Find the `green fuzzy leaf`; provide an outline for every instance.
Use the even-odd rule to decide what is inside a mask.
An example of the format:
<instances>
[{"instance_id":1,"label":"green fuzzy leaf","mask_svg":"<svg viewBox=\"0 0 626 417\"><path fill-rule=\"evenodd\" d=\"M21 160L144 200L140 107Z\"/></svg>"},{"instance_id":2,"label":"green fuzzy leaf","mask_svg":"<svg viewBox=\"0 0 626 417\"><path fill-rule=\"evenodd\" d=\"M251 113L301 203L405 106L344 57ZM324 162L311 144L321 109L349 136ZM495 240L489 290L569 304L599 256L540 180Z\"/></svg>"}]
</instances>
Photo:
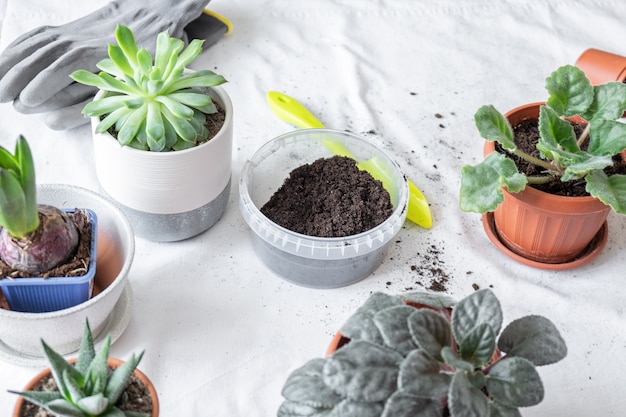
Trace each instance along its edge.
<instances>
[{"instance_id":1,"label":"green fuzzy leaf","mask_svg":"<svg viewBox=\"0 0 626 417\"><path fill-rule=\"evenodd\" d=\"M472 385L464 372L457 372L452 379L448 399L448 405L452 417L484 417L489 416L489 404L488 399L484 393L479 389Z\"/></svg>"},{"instance_id":2,"label":"green fuzzy leaf","mask_svg":"<svg viewBox=\"0 0 626 417\"><path fill-rule=\"evenodd\" d=\"M458 302L453 310L451 323L454 336L457 341L465 339L478 326L485 324L489 325L496 336L500 331L503 319L500 303L492 291L488 289L483 289L475 292Z\"/></svg>"},{"instance_id":3,"label":"green fuzzy leaf","mask_svg":"<svg viewBox=\"0 0 626 417\"><path fill-rule=\"evenodd\" d=\"M460 350L459 350L461 358L473 364L477 367L481 367L486 364L491 360L496 348L496 335L490 324L486 323L478 325L469 331L465 337L460 342Z\"/></svg>"},{"instance_id":4,"label":"green fuzzy leaf","mask_svg":"<svg viewBox=\"0 0 626 417\"><path fill-rule=\"evenodd\" d=\"M335 407L331 413L329 413L328 417L380 417L383 410L383 403L366 403L347 400L344 400Z\"/></svg>"},{"instance_id":5,"label":"green fuzzy leaf","mask_svg":"<svg viewBox=\"0 0 626 417\"><path fill-rule=\"evenodd\" d=\"M494 401L490 405L490 412L489 417L523 417L517 408L509 407L505 406Z\"/></svg>"},{"instance_id":6,"label":"green fuzzy leaf","mask_svg":"<svg viewBox=\"0 0 626 417\"><path fill-rule=\"evenodd\" d=\"M47 404L46 409L57 415L65 417L85 417L84 412L77 406L65 400L54 400Z\"/></svg>"},{"instance_id":7,"label":"green fuzzy leaf","mask_svg":"<svg viewBox=\"0 0 626 417\"><path fill-rule=\"evenodd\" d=\"M323 380L323 368L326 360L321 358L316 358L308 362L290 374L283 387L281 394L286 400L311 407L317 409L329 409L341 402L342 398L326 385Z\"/></svg>"},{"instance_id":8,"label":"green fuzzy leaf","mask_svg":"<svg viewBox=\"0 0 626 417\"><path fill-rule=\"evenodd\" d=\"M479 108L474 117L476 126L481 136L488 141L494 141L499 143L506 149L512 151L516 149L513 131L507 119L491 105L487 105Z\"/></svg>"},{"instance_id":9,"label":"green fuzzy leaf","mask_svg":"<svg viewBox=\"0 0 626 417\"><path fill-rule=\"evenodd\" d=\"M516 320L512 322L503 330L498 341L498 348L510 357L515 356L524 358L528 360L536 366L540 366L554 363L559 361L566 357L567 353L567 348L565 342L556 327L551 321L544 317L535 315L530 315Z\"/></svg>"},{"instance_id":10,"label":"green fuzzy leaf","mask_svg":"<svg viewBox=\"0 0 626 417\"><path fill-rule=\"evenodd\" d=\"M290 401L284 401L279 407L277 413L277 417L328 417L331 410L318 408L307 405L294 402Z\"/></svg>"},{"instance_id":11,"label":"green fuzzy leaf","mask_svg":"<svg viewBox=\"0 0 626 417\"><path fill-rule=\"evenodd\" d=\"M540 138L536 147L541 151L542 156L558 162L560 159L560 150L574 154L580 151L572 125L566 120L561 119L553 109L541 105L540 110L539 124Z\"/></svg>"},{"instance_id":12,"label":"green fuzzy leaf","mask_svg":"<svg viewBox=\"0 0 626 417\"><path fill-rule=\"evenodd\" d=\"M591 122L595 120L615 120L621 117L626 107L626 84L616 81L594 86L594 100L586 113L580 116Z\"/></svg>"},{"instance_id":13,"label":"green fuzzy leaf","mask_svg":"<svg viewBox=\"0 0 626 417\"><path fill-rule=\"evenodd\" d=\"M487 390L495 400L504 405L511 407L524 407L536 405L542 401L544 396L543 384L533 364L529 361L520 357L507 357L497 362L491 367L487 376Z\"/></svg>"},{"instance_id":14,"label":"green fuzzy leaf","mask_svg":"<svg viewBox=\"0 0 626 417\"><path fill-rule=\"evenodd\" d=\"M341 328L341 333L345 336L353 340L362 340L369 341L376 344L383 345L384 341L377 326L373 323L373 318L375 314L387 308L404 305L400 298L380 292L376 292L371 295L367 299L346 322Z\"/></svg>"},{"instance_id":15,"label":"green fuzzy leaf","mask_svg":"<svg viewBox=\"0 0 626 417\"><path fill-rule=\"evenodd\" d=\"M618 154L626 148L626 124L617 121L609 120L595 120L591 122L590 131L590 140L588 150L589 153L600 156L610 156Z\"/></svg>"},{"instance_id":16,"label":"green fuzzy leaf","mask_svg":"<svg viewBox=\"0 0 626 417\"><path fill-rule=\"evenodd\" d=\"M597 198L605 204L611 206L616 213L621 214L626 214L626 175L613 175L609 178L603 171L593 171L585 177L586 183L586 189L588 193Z\"/></svg>"},{"instance_id":17,"label":"green fuzzy leaf","mask_svg":"<svg viewBox=\"0 0 626 417\"><path fill-rule=\"evenodd\" d=\"M433 358L442 362L441 353L441 349L445 346L451 346L451 337L450 326L447 320L441 315L431 310L425 309L420 309L413 312L408 319L408 326L413 339L417 345Z\"/></svg>"},{"instance_id":18,"label":"green fuzzy leaf","mask_svg":"<svg viewBox=\"0 0 626 417\"><path fill-rule=\"evenodd\" d=\"M373 320L375 324L378 328L386 346L399 352L404 355L417 348L417 345L413 342L407 320L410 315L415 312L415 308L405 305L402 305L394 307L388 308L378 312L374 315Z\"/></svg>"},{"instance_id":19,"label":"green fuzzy leaf","mask_svg":"<svg viewBox=\"0 0 626 417\"><path fill-rule=\"evenodd\" d=\"M385 400L397 389L398 365L403 359L402 355L388 348L361 341L351 341L349 344L336 351L331 357L327 358L323 371L323 378L326 385L340 395L354 401L376 402Z\"/></svg>"},{"instance_id":20,"label":"green fuzzy leaf","mask_svg":"<svg viewBox=\"0 0 626 417\"><path fill-rule=\"evenodd\" d=\"M456 369L463 370L468 372L472 372L476 367L471 363L459 358L451 348L447 346L442 349L441 354L444 363Z\"/></svg>"},{"instance_id":21,"label":"green fuzzy leaf","mask_svg":"<svg viewBox=\"0 0 626 417\"><path fill-rule=\"evenodd\" d=\"M475 166L471 166L467 165L462 168L462 173L460 195L460 204L461 210L465 211L483 213L493 211L505 200L501 189L503 187L507 188L509 192L515 193L524 189L526 185L527 181L526 177L517 171L517 168L514 162L498 152L493 152L486 157L481 163Z\"/></svg>"},{"instance_id":22,"label":"green fuzzy leaf","mask_svg":"<svg viewBox=\"0 0 626 417\"><path fill-rule=\"evenodd\" d=\"M113 404L117 403L118 400L122 394L127 384L129 379L137 367L143 356L143 351L138 355L132 355L131 358L115 369L113 371L109 377L104 394L107 399Z\"/></svg>"},{"instance_id":23,"label":"green fuzzy leaf","mask_svg":"<svg viewBox=\"0 0 626 417\"><path fill-rule=\"evenodd\" d=\"M101 414L106 410L109 405L109 401L100 392L95 395L83 398L76 402L76 405L86 413L89 415L97 416Z\"/></svg>"},{"instance_id":24,"label":"green fuzzy leaf","mask_svg":"<svg viewBox=\"0 0 626 417\"><path fill-rule=\"evenodd\" d=\"M398 384L400 390L408 394L421 398L436 399L445 397L448 391L452 377L450 374L441 372L440 364L423 351L419 350L414 350L401 362Z\"/></svg>"},{"instance_id":25,"label":"green fuzzy leaf","mask_svg":"<svg viewBox=\"0 0 626 417\"><path fill-rule=\"evenodd\" d=\"M576 67L571 65L567 65L556 69L546 80L546 86L549 96L546 105L554 110L560 116L570 117L579 114L584 114L592 103L594 98L594 90L583 71Z\"/></svg>"},{"instance_id":26,"label":"green fuzzy leaf","mask_svg":"<svg viewBox=\"0 0 626 417\"><path fill-rule=\"evenodd\" d=\"M443 414L443 409L441 402L417 397L401 392L395 392L386 403L382 415L379 417L441 417Z\"/></svg>"},{"instance_id":27,"label":"green fuzzy leaf","mask_svg":"<svg viewBox=\"0 0 626 417\"><path fill-rule=\"evenodd\" d=\"M446 309L454 306L456 302L454 298L441 294L421 292L410 292L408 293L403 293L401 296L402 299L416 304L422 304L431 307L435 309L440 310Z\"/></svg>"},{"instance_id":28,"label":"green fuzzy leaf","mask_svg":"<svg viewBox=\"0 0 626 417\"><path fill-rule=\"evenodd\" d=\"M597 170L602 170L605 168L613 165L612 156L595 156L581 150L577 157L568 162L568 165L561 178L561 181L568 181L585 177L590 172Z\"/></svg>"}]
</instances>

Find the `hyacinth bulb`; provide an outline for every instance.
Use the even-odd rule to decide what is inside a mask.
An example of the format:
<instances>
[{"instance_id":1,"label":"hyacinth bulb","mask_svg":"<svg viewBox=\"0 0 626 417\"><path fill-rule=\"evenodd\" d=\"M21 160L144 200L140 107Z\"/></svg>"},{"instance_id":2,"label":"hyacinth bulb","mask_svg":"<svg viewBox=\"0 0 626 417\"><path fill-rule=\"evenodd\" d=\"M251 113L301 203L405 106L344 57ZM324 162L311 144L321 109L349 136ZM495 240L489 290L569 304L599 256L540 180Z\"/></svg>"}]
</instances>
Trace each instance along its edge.
<instances>
[{"instance_id":1,"label":"hyacinth bulb","mask_svg":"<svg viewBox=\"0 0 626 417\"><path fill-rule=\"evenodd\" d=\"M11 236L6 229L0 229L0 258L10 267L23 272L35 275L45 272L68 260L76 251L79 241L79 232L73 221L66 213L55 207L47 205L38 205L40 224L36 230L19 239Z\"/></svg>"}]
</instances>

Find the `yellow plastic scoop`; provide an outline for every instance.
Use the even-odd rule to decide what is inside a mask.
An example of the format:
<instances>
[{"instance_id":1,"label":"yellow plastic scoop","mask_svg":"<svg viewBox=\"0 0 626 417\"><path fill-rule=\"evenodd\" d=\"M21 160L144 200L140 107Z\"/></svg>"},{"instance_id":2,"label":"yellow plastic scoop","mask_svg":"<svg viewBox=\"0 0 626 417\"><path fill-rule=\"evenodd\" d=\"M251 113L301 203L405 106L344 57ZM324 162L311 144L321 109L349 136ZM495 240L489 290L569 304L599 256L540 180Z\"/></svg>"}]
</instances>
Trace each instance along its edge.
<instances>
[{"instance_id":1,"label":"yellow plastic scoop","mask_svg":"<svg viewBox=\"0 0 626 417\"><path fill-rule=\"evenodd\" d=\"M277 116L282 120L301 128L324 128L325 126L310 112L300 103L291 97L279 92L271 91L267 93L267 100L270 107ZM429 229L432 225L432 217L428 203L419 189L408 179L409 199L408 205L407 218L414 223L420 226ZM375 158L365 161L358 161L359 168L367 171L375 178L381 181L383 185L389 184L389 180L386 174L377 164ZM324 141L325 145L333 154L341 156L352 157L350 153L341 143L330 141Z\"/></svg>"}]
</instances>

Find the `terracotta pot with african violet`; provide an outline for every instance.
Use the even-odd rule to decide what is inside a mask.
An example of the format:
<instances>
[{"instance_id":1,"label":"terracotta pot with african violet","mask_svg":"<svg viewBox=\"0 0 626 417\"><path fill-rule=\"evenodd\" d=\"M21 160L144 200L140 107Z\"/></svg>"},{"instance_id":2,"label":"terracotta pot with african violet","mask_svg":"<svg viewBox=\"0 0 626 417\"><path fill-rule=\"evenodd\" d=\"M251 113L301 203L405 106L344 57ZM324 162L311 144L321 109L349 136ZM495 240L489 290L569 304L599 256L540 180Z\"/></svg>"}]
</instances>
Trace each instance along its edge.
<instances>
[{"instance_id":1,"label":"terracotta pot with african violet","mask_svg":"<svg viewBox=\"0 0 626 417\"><path fill-rule=\"evenodd\" d=\"M497 238L496 246L512 252L512 257L525 264L546 269L562 269L579 265L592 259L590 252L597 254L606 241L606 220L611 208L592 196L578 197L571 197L555 195L528 186L520 193L510 193L503 189L504 202L498 206L493 215L487 214L483 217L485 228L492 239ZM524 120L538 119L541 103L533 103L513 109L504 115L513 128ZM484 149L485 156L495 151L495 142L486 142ZM593 241L594 247L588 248Z\"/></svg>"},{"instance_id":2,"label":"terracotta pot with african violet","mask_svg":"<svg viewBox=\"0 0 626 417\"><path fill-rule=\"evenodd\" d=\"M626 82L626 57L606 51L590 48L581 54L577 60L575 65L583 71L589 79L592 85L597 85L613 81Z\"/></svg>"}]
</instances>

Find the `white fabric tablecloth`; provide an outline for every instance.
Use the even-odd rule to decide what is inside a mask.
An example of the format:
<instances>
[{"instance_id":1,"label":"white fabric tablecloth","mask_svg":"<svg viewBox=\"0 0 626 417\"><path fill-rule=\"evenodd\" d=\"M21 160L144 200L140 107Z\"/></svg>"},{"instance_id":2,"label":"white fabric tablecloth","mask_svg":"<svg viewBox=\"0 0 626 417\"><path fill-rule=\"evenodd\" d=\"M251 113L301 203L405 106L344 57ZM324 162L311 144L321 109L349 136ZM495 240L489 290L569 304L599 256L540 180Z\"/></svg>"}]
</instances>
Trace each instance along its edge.
<instances>
[{"instance_id":1,"label":"white fabric tablecloth","mask_svg":"<svg viewBox=\"0 0 626 417\"><path fill-rule=\"evenodd\" d=\"M429 285L431 277L418 267L430 255L449 278L446 293L459 299L473 291L473 284L492 289L502 301L506 322L527 314L542 314L554 321L568 343L569 355L562 363L539 368L547 394L541 405L523 410L524 416L583 417L624 415L626 378L626 338L624 258L626 218L610 214L608 245L593 263L575 270L550 272L523 266L501 254L486 238L479 215L460 212L458 204L460 166L480 160L483 146L472 120L477 107L491 103L503 111L524 103L545 100L544 79L561 64L572 64L589 46L626 55L626 11L622 0L329 0L305 1L271 0L213 0L209 7L233 21L234 31L210 49L191 67L215 69L230 81L225 86L235 106L235 136L232 191L226 214L214 228L197 237L180 243L155 243L139 239L130 278L135 297L131 322L111 350L122 359L145 348L146 353L139 367L155 381L161 402L161 416L272 416L282 401L280 390L288 374L310 358L323 355L334 332L373 290L396 293ZM249 232L238 209L238 178L244 161L267 140L294 129L274 116L264 101L268 90L280 90L300 100L330 128L345 129L368 138L390 152L431 203L435 226L427 231L407 222L376 272L358 284L336 290L316 290L293 286L271 273L253 253ZM10 103L0 107L0 143L11 148L19 133L27 136L34 150L39 183L68 183L97 190L89 127L60 132L47 129L41 115L25 116L14 111ZM103 3L93 0L0 0L0 43L2 48L25 30L45 24L61 24L89 13ZM20 389L40 369L0 362L0 417L9 416L16 398L5 390Z\"/></svg>"}]
</instances>

